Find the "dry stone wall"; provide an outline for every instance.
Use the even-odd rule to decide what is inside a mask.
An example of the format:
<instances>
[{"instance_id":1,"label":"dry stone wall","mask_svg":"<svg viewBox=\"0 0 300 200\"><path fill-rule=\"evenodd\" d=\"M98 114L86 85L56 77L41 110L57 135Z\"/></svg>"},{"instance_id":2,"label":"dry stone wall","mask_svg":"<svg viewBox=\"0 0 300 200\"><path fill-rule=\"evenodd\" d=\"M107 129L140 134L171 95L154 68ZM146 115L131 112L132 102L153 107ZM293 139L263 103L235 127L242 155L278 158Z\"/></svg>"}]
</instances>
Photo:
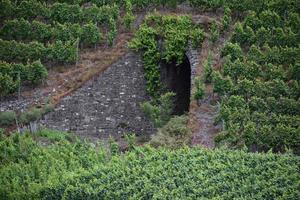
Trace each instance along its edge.
<instances>
[{"instance_id":1,"label":"dry stone wall","mask_svg":"<svg viewBox=\"0 0 300 200\"><path fill-rule=\"evenodd\" d=\"M137 134L150 135L156 131L153 125L140 108L140 103L151 99L146 92L146 81L144 77L144 72L142 62L140 56L131 52L126 55L121 59L107 69L100 75L87 82L85 85L69 96L65 97L55 109L54 111L48 114L41 120L41 124L49 128L60 130L73 132L84 138L99 139L106 139L111 135L118 139L124 135L124 133L133 132ZM188 48L187 54L191 67L191 85L196 73L196 67L199 63L198 56L199 54L197 49Z\"/></svg>"},{"instance_id":2,"label":"dry stone wall","mask_svg":"<svg viewBox=\"0 0 300 200\"><path fill-rule=\"evenodd\" d=\"M133 132L137 134L151 134L155 130L152 124L140 109L140 103L150 99L146 92L146 79L145 81L142 62L139 56L133 53L128 54L104 71L102 74L86 83L85 85L69 96L63 99L54 111L45 116L41 123L49 128L73 132L85 138L89 138L98 139L96 138L106 139L111 135L117 138L122 136L124 133Z\"/></svg>"}]
</instances>

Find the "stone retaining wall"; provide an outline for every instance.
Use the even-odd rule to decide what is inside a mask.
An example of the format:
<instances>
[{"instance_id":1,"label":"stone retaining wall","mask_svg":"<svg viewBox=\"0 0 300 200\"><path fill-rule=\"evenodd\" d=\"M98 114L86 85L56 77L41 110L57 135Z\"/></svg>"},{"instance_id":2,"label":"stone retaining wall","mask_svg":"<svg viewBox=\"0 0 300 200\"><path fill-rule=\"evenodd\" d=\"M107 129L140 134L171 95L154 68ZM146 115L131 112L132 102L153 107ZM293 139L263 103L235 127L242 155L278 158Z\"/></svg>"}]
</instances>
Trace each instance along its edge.
<instances>
[{"instance_id":1,"label":"stone retaining wall","mask_svg":"<svg viewBox=\"0 0 300 200\"><path fill-rule=\"evenodd\" d=\"M146 82L143 69L142 62L139 56L133 53L129 53L111 66L100 75L88 82L75 92L61 101L54 111L45 116L41 123L47 127L55 129L74 132L85 138L96 138L106 139L111 135L117 138L122 136L124 133L133 132L137 134L152 134L155 130L151 122L146 117L140 108L140 103L149 100L149 97L146 93Z\"/></svg>"}]
</instances>

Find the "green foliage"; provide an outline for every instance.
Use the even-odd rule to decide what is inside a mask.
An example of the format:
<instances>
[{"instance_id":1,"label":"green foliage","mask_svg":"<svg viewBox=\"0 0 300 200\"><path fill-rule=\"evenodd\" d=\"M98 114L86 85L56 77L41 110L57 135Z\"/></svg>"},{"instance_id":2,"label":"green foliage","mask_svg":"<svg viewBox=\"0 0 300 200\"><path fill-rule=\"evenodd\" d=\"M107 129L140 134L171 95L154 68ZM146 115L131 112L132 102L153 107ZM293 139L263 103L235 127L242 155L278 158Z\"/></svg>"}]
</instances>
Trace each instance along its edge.
<instances>
[{"instance_id":1,"label":"green foliage","mask_svg":"<svg viewBox=\"0 0 300 200\"><path fill-rule=\"evenodd\" d=\"M18 82L17 82L10 76L9 75L0 73L0 96L5 96L16 91L16 90L18 86Z\"/></svg>"},{"instance_id":2,"label":"green foliage","mask_svg":"<svg viewBox=\"0 0 300 200\"><path fill-rule=\"evenodd\" d=\"M134 21L135 17L132 10L132 5L131 0L125 0L125 9L126 13L123 19L124 21L125 26L129 31L131 28L132 24Z\"/></svg>"},{"instance_id":3,"label":"green foliage","mask_svg":"<svg viewBox=\"0 0 300 200\"><path fill-rule=\"evenodd\" d=\"M250 45L254 43L256 39L255 33L251 27L247 26L244 28L241 23L237 23L235 26L235 28L234 33L232 37L232 41L238 43L242 45ZM259 40L261 39L258 35L257 39ZM263 35L263 37L266 37L268 35Z\"/></svg>"},{"instance_id":4,"label":"green foliage","mask_svg":"<svg viewBox=\"0 0 300 200\"><path fill-rule=\"evenodd\" d=\"M28 60L32 61L39 60L39 59L44 60L46 55L46 48L42 44L37 42L23 43L19 43L15 41L5 41L1 39L0 40L0 60L6 61L9 62L27 62Z\"/></svg>"},{"instance_id":5,"label":"green foliage","mask_svg":"<svg viewBox=\"0 0 300 200\"><path fill-rule=\"evenodd\" d=\"M245 18L241 23L237 23L231 40L222 50L221 55L230 57L224 63L221 73L215 72L214 90L219 92L222 96L220 112L218 119L223 121L225 129L216 137L216 142L220 145L224 145L231 148L244 148L245 145L250 151L263 151L284 152L288 149L299 155L299 143L300 139L299 124L299 117L300 111L297 107L299 106L299 88L297 68L299 49L297 35L296 25L290 21L289 16L298 22L298 16L294 14L294 6L290 6L296 1L252 1L234 2L242 9L250 9ZM232 80L232 87L224 87L226 77Z\"/></svg>"},{"instance_id":6,"label":"green foliage","mask_svg":"<svg viewBox=\"0 0 300 200\"><path fill-rule=\"evenodd\" d=\"M23 18L19 20L17 19L5 21L5 22L1 28L0 34L2 39L9 40L16 40L18 41L25 40L32 37L33 35L33 30L35 30L31 25L29 21L25 20ZM43 24L34 20L35 28L37 28L44 29L45 27L38 26L38 24ZM50 29L50 26L44 25L49 29Z\"/></svg>"},{"instance_id":7,"label":"green foliage","mask_svg":"<svg viewBox=\"0 0 300 200\"><path fill-rule=\"evenodd\" d=\"M26 0L22 1L17 5L18 2L15 3L17 4L13 4L13 13L11 13L12 15L8 17L14 16L20 18L28 19L28 20L36 18L41 16L45 16L46 17L50 15L49 10L46 6L45 2L41 2L36 0Z\"/></svg>"},{"instance_id":8,"label":"green foliage","mask_svg":"<svg viewBox=\"0 0 300 200\"><path fill-rule=\"evenodd\" d=\"M145 72L145 77L147 81L147 90L152 96L157 97L158 96L158 92L160 88L161 83L160 82L160 73L158 67L158 61L160 60L160 56L156 39L158 33L157 32L154 28L146 26L146 24L142 24L136 34L134 39L129 43L129 47L132 49L137 51L140 50L144 51L143 60Z\"/></svg>"},{"instance_id":9,"label":"green foliage","mask_svg":"<svg viewBox=\"0 0 300 200\"><path fill-rule=\"evenodd\" d=\"M109 22L110 31L109 31L107 36L108 42L109 45L112 46L117 35L117 27L116 22L112 17L111 19L110 17Z\"/></svg>"},{"instance_id":10,"label":"green foliage","mask_svg":"<svg viewBox=\"0 0 300 200\"><path fill-rule=\"evenodd\" d=\"M224 14L221 20L222 24L222 28L223 30L227 30L228 29L230 24L232 20L231 15L231 9L229 7L225 7L224 10Z\"/></svg>"},{"instance_id":11,"label":"green foliage","mask_svg":"<svg viewBox=\"0 0 300 200\"><path fill-rule=\"evenodd\" d=\"M7 126L12 124L15 123L16 117L16 113L13 111L7 111L3 112L0 112L0 125L3 126Z\"/></svg>"},{"instance_id":12,"label":"green foliage","mask_svg":"<svg viewBox=\"0 0 300 200\"><path fill-rule=\"evenodd\" d=\"M5 41L0 39L0 46L1 44L0 50L1 54L0 59L9 62L22 62L38 60L46 61L59 62L67 63L76 61L77 57L77 46L78 40L72 41L63 42L59 40L54 43L49 45L46 47L40 43L36 42L26 43L20 43L13 41Z\"/></svg>"},{"instance_id":13,"label":"green foliage","mask_svg":"<svg viewBox=\"0 0 300 200\"><path fill-rule=\"evenodd\" d=\"M39 131L34 135L37 136L49 139L52 142L59 142L68 141L72 141L75 139L68 133L55 130L45 129L43 129Z\"/></svg>"},{"instance_id":14,"label":"green foliage","mask_svg":"<svg viewBox=\"0 0 300 200\"><path fill-rule=\"evenodd\" d=\"M241 48L237 43L233 43L229 42L228 43L227 42L223 48L222 48L221 52L221 56L225 56L230 55L231 60L233 61L239 58L240 59L244 58L243 57L243 53Z\"/></svg>"},{"instance_id":15,"label":"green foliage","mask_svg":"<svg viewBox=\"0 0 300 200\"><path fill-rule=\"evenodd\" d=\"M77 56L78 56L77 51L78 50L77 48L79 40L72 41L68 41L64 43L61 41L59 40L54 43L49 45L47 48L48 53L47 58L49 60L53 62L67 63L74 62L78 59Z\"/></svg>"},{"instance_id":16,"label":"green foliage","mask_svg":"<svg viewBox=\"0 0 300 200\"><path fill-rule=\"evenodd\" d=\"M43 66L39 60L27 65L27 66L25 70L27 70L28 81L29 81L34 84L37 84L43 80L47 78L48 74L47 69Z\"/></svg>"},{"instance_id":17,"label":"green foliage","mask_svg":"<svg viewBox=\"0 0 300 200\"><path fill-rule=\"evenodd\" d=\"M41 118L43 110L42 112L42 109L36 108L34 108L26 112L22 113L22 115L20 116L20 120L23 124L24 123L35 121Z\"/></svg>"},{"instance_id":18,"label":"green foliage","mask_svg":"<svg viewBox=\"0 0 300 200\"><path fill-rule=\"evenodd\" d=\"M204 31L200 28L196 28L191 32L191 36L193 48L197 48L201 46L199 45L201 45L203 41L205 36L204 35Z\"/></svg>"},{"instance_id":19,"label":"green foliage","mask_svg":"<svg viewBox=\"0 0 300 200\"><path fill-rule=\"evenodd\" d=\"M42 65L40 61L36 61L31 63L27 63L27 65L12 63L0 62L0 86L1 90L0 95L3 96L7 95L14 92L19 88L20 82L28 81L33 84L37 84L44 80L47 76L47 72L46 68Z\"/></svg>"},{"instance_id":20,"label":"green foliage","mask_svg":"<svg viewBox=\"0 0 300 200\"><path fill-rule=\"evenodd\" d=\"M288 155L262 154L253 154L242 151L230 151L217 149L213 151L199 148L183 148L174 150L162 148L155 149L148 146L142 147L136 147L133 151L114 156L109 161L102 146L94 147L78 140L73 143L62 140L46 147L42 147L29 136L16 134L0 140L0 182L1 186L0 191L1 197L8 200L13 199L128 199L195 199L199 198L214 199L233 199L237 198L250 199L296 199L299 195L299 185L298 178L300 161L298 157ZM177 118L168 130L171 134L179 137L183 133L180 124L186 123L182 118ZM252 181L256 179L254 187Z\"/></svg>"},{"instance_id":21,"label":"green foliage","mask_svg":"<svg viewBox=\"0 0 300 200\"><path fill-rule=\"evenodd\" d=\"M163 59L167 62L176 62L177 64L181 64L188 46L188 41L191 40L194 47L198 47L204 38L203 30L193 24L191 18L187 16L165 16L155 13L147 15L145 21L136 33L134 39L129 43L129 47L134 50L143 52L143 59L145 71L145 75L147 82L147 90L153 98L158 98L161 89L160 74L158 66L159 62ZM162 42L160 42L160 38L162 38ZM162 43L162 45L158 44Z\"/></svg>"},{"instance_id":22,"label":"green foliage","mask_svg":"<svg viewBox=\"0 0 300 200\"><path fill-rule=\"evenodd\" d=\"M109 143L109 148L111 156L115 156L119 154L120 152L119 146L117 142L115 141L113 137L110 136L108 143Z\"/></svg>"},{"instance_id":23,"label":"green foliage","mask_svg":"<svg viewBox=\"0 0 300 200\"><path fill-rule=\"evenodd\" d=\"M214 43L219 39L220 33L217 23L214 21L213 21L210 27L210 35L209 40L213 43Z\"/></svg>"},{"instance_id":24,"label":"green foliage","mask_svg":"<svg viewBox=\"0 0 300 200\"><path fill-rule=\"evenodd\" d=\"M233 85L232 79L229 77L224 77L217 71L218 72L213 72L212 77L213 87L213 91L222 95L227 94L231 91L232 91Z\"/></svg>"},{"instance_id":25,"label":"green foliage","mask_svg":"<svg viewBox=\"0 0 300 200\"><path fill-rule=\"evenodd\" d=\"M166 94L161 95L157 102L145 102L141 104L141 107L144 113L149 117L156 127L161 127L163 126L170 120L174 105L173 102L173 98L175 95L175 94L171 92L164 93Z\"/></svg>"},{"instance_id":26,"label":"green foliage","mask_svg":"<svg viewBox=\"0 0 300 200\"><path fill-rule=\"evenodd\" d=\"M125 135L125 139L126 141L128 146L128 150L133 150L136 144L136 137L134 133L128 133Z\"/></svg>"},{"instance_id":27,"label":"green foliage","mask_svg":"<svg viewBox=\"0 0 300 200\"><path fill-rule=\"evenodd\" d=\"M210 52L209 51L208 57L204 62L204 72L203 77L205 82L207 83L211 83L212 81L212 75L213 69L212 56Z\"/></svg>"},{"instance_id":28,"label":"green foliage","mask_svg":"<svg viewBox=\"0 0 300 200\"><path fill-rule=\"evenodd\" d=\"M183 115L184 116L176 116L171 118L162 128L158 129L157 133L151 136L151 139L150 144L155 147L162 146L170 148L180 148L183 146L188 144L190 137L191 132L190 131L187 126L188 121L188 117Z\"/></svg>"},{"instance_id":29,"label":"green foliage","mask_svg":"<svg viewBox=\"0 0 300 200\"><path fill-rule=\"evenodd\" d=\"M68 23L64 24L56 23L53 27L51 33L52 31L52 40L59 40L63 42L67 42L71 40L75 40L78 38L82 38L82 40L86 40L87 39L85 35L84 36L83 31L80 25L78 24L72 24ZM91 34L95 32L90 33Z\"/></svg>"},{"instance_id":30,"label":"green foliage","mask_svg":"<svg viewBox=\"0 0 300 200\"><path fill-rule=\"evenodd\" d=\"M296 63L292 68L292 75L293 79L298 80L296 81L300 81L300 63Z\"/></svg>"},{"instance_id":31,"label":"green foliage","mask_svg":"<svg viewBox=\"0 0 300 200\"><path fill-rule=\"evenodd\" d=\"M222 6L224 1L222 0L189 0L190 4L194 7L208 9L214 9L218 8Z\"/></svg>"},{"instance_id":32,"label":"green foliage","mask_svg":"<svg viewBox=\"0 0 300 200\"><path fill-rule=\"evenodd\" d=\"M59 23L69 22L73 23L80 22L82 17L82 11L79 5L71 5L64 3L54 3L51 7L51 19L54 21L61 22Z\"/></svg>"},{"instance_id":33,"label":"green foliage","mask_svg":"<svg viewBox=\"0 0 300 200\"><path fill-rule=\"evenodd\" d=\"M89 24L85 24L82 28L82 36L81 34L82 41L84 44L88 44L88 45L92 44L96 44L100 42L101 38L101 34L97 26L91 23L87 23Z\"/></svg>"},{"instance_id":34,"label":"green foliage","mask_svg":"<svg viewBox=\"0 0 300 200\"><path fill-rule=\"evenodd\" d=\"M0 10L1 10L0 14L0 18L2 19L6 19L11 16L13 15L14 11L13 2L12 4L11 0L4 0L0 1Z\"/></svg>"},{"instance_id":35,"label":"green foliage","mask_svg":"<svg viewBox=\"0 0 300 200\"><path fill-rule=\"evenodd\" d=\"M205 83L204 85L203 81L201 77L196 77L195 80L195 87L196 89L193 95L194 99L196 100L200 100L204 97L205 93Z\"/></svg>"},{"instance_id":36,"label":"green foliage","mask_svg":"<svg viewBox=\"0 0 300 200\"><path fill-rule=\"evenodd\" d=\"M4 130L3 128L2 128L0 128L0 140L3 140L5 136L4 133L5 135Z\"/></svg>"},{"instance_id":37,"label":"green foliage","mask_svg":"<svg viewBox=\"0 0 300 200\"><path fill-rule=\"evenodd\" d=\"M85 24L81 26L77 23L74 24L68 23L61 24L56 22L53 26L37 21L30 22L23 19L18 20L17 18L13 20L9 20L5 22L0 31L0 37L6 40L27 41L31 41L35 40L42 43L46 43L52 41L60 40L64 42L67 42L71 40L76 40L78 37L82 43L88 45L95 44L99 43L101 38L101 34L97 26L90 22Z\"/></svg>"}]
</instances>

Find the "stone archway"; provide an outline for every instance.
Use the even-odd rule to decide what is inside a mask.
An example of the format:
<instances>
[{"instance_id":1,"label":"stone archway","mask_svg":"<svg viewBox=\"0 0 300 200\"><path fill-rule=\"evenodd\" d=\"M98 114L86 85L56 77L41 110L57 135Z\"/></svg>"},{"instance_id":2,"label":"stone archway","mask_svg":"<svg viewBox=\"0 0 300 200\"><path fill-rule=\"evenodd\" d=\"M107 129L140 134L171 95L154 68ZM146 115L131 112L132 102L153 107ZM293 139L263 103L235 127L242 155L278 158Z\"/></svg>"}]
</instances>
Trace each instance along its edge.
<instances>
[{"instance_id":1,"label":"stone archway","mask_svg":"<svg viewBox=\"0 0 300 200\"><path fill-rule=\"evenodd\" d=\"M190 103L193 85L194 83L194 79L196 75L196 68L199 63L198 57L199 55L198 49L194 49L191 47L189 47L184 57L183 61L180 65L176 65L175 61L169 63L163 62L160 63L161 80L168 90L176 93L175 102L175 106L173 114L177 115L181 115L185 113L189 112Z\"/></svg>"}]
</instances>

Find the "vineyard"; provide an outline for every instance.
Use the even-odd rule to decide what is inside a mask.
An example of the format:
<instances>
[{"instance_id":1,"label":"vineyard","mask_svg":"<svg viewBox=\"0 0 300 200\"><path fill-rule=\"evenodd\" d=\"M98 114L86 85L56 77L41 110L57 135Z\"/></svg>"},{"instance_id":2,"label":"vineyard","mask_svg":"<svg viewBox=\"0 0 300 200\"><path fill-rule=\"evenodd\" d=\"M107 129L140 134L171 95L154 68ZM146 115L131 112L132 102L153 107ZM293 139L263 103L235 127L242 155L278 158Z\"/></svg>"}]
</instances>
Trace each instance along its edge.
<instances>
[{"instance_id":1,"label":"vineyard","mask_svg":"<svg viewBox=\"0 0 300 200\"><path fill-rule=\"evenodd\" d=\"M299 194L299 174L300 162L299 158L287 155L265 154L253 154L240 151L216 150L212 151L199 148L190 148L186 147L178 150L171 150L163 148L157 149L148 146L142 147L135 147L130 139L128 140L131 148L131 152L123 153L119 152L117 144L111 141L109 150L99 146L95 148L86 143L75 140L66 134L48 131L43 131L38 137L47 137L56 142L48 147L43 147L27 135L15 135L7 139L1 139L0 148L1 165L0 170L0 182L2 186L0 190L1 199L175 199L273 199L296 199Z\"/></svg>"},{"instance_id":2,"label":"vineyard","mask_svg":"<svg viewBox=\"0 0 300 200\"><path fill-rule=\"evenodd\" d=\"M1 15L2 26L0 30L0 52L1 68L7 68L7 63L13 66L16 64L29 64L35 62L41 62L44 68L43 71L47 68L55 66L55 63L71 64L76 62L79 58L80 47L96 46L105 43L112 45L117 33L117 29L116 25L119 12L119 6L113 3L107 4L105 2L99 3L96 1L88 7L82 7L79 5L85 2L81 1L59 1L48 4L42 1L33 0L19 1L11 1L3 0L0 5L1 10L5 11ZM0 95L5 96L16 91L20 81L23 82L27 81L26 76L30 76L29 71L19 69L19 71L12 66L10 72L8 69L1 71L0 77L1 83L1 88ZM36 77L35 83L42 82L46 77L44 72L43 75ZM40 68L34 69L36 71L40 70L41 66L37 66ZM18 74L23 74L19 78Z\"/></svg>"},{"instance_id":3,"label":"vineyard","mask_svg":"<svg viewBox=\"0 0 300 200\"><path fill-rule=\"evenodd\" d=\"M0 0L0 199L205 199L298 199L300 195L300 41L300 0L71 0ZM179 98L188 100L188 108L177 113ZM170 88L180 85L188 85L183 97Z\"/></svg>"},{"instance_id":4,"label":"vineyard","mask_svg":"<svg viewBox=\"0 0 300 200\"><path fill-rule=\"evenodd\" d=\"M266 151L272 149L275 151L283 151L288 148L298 151L300 146L300 120L299 99L300 95L299 80L299 59L300 51L299 46L300 42L299 21L299 5L295 2L291 1L286 5L286 10L283 11L280 1L275 1L261 8L257 7L251 8L247 8L245 4L245 9L249 10L241 22L236 23L231 40L225 45L221 51L221 55L225 60L221 71L212 73L214 87L214 91L222 95L221 108L219 119L224 121L225 129L216 139L218 143L224 143L235 148L239 148L245 145L254 151Z\"/></svg>"}]
</instances>

